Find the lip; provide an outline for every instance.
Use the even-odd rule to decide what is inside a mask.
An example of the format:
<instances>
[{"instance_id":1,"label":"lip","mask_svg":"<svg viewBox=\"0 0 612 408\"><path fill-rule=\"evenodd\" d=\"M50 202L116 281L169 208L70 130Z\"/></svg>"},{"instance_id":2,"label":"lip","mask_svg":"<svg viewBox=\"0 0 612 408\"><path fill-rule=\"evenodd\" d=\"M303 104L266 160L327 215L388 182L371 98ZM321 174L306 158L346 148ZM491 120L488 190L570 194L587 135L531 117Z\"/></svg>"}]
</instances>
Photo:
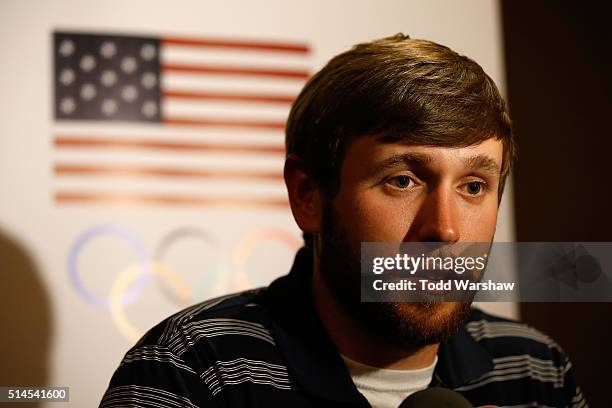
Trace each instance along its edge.
<instances>
[{"instance_id":1,"label":"lip","mask_svg":"<svg viewBox=\"0 0 612 408\"><path fill-rule=\"evenodd\" d=\"M402 253L413 255L422 254L429 257L437 257L444 258L446 257L455 258L463 256L475 256L476 254L487 253L491 243L487 242L460 242L452 243L448 242L442 243L429 243L405 242L402 248ZM488 249L485 251L481 250L483 249Z\"/></svg>"},{"instance_id":2,"label":"lip","mask_svg":"<svg viewBox=\"0 0 612 408\"><path fill-rule=\"evenodd\" d=\"M413 275L421 279L426 279L430 281L438 281L454 279L456 274L452 271L444 270L419 270Z\"/></svg>"}]
</instances>

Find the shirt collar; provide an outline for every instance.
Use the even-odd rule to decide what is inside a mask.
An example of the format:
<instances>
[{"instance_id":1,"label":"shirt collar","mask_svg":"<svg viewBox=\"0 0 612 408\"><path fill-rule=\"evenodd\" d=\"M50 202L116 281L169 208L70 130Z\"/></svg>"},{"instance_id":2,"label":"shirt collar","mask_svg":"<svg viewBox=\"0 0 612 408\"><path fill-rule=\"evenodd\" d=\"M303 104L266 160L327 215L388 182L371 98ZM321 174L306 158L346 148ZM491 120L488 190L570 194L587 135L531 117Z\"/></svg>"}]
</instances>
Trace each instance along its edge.
<instances>
[{"instance_id":1,"label":"shirt collar","mask_svg":"<svg viewBox=\"0 0 612 408\"><path fill-rule=\"evenodd\" d=\"M341 403L368 406L367 401L357 390L341 357L318 317L311 295L311 286L313 266L313 252L306 248L301 248L296 255L293 265L289 274L274 281L267 291L267 296L273 318L273 323L277 343L287 361L289 371L297 383L306 391L325 399ZM440 345L437 365L433 376L444 386L455 388L479 377L491 369L493 364L489 353L462 327L456 335Z\"/></svg>"},{"instance_id":2,"label":"shirt collar","mask_svg":"<svg viewBox=\"0 0 612 408\"><path fill-rule=\"evenodd\" d=\"M448 340L441 343L438 352L438 363L434 372L434 375L442 385L453 389L465 384L478 378L493 369L493 365L492 357L487 350L478 343L469 333L463 325L456 334Z\"/></svg>"}]
</instances>

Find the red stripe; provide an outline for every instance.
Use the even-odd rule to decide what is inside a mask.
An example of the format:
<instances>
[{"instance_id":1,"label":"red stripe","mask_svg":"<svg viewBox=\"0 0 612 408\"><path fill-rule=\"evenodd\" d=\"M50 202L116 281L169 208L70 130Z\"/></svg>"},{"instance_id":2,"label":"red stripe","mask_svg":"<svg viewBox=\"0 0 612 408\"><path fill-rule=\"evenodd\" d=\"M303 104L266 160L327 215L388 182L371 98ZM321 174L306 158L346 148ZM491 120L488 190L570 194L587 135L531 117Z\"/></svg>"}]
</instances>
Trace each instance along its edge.
<instances>
[{"instance_id":1,"label":"red stripe","mask_svg":"<svg viewBox=\"0 0 612 408\"><path fill-rule=\"evenodd\" d=\"M237 197L182 196L155 194L102 193L68 192L55 192L54 198L55 204L118 204L156 206L216 206L225 208L232 207L263 207L288 209L288 200L279 198Z\"/></svg>"},{"instance_id":2,"label":"red stripe","mask_svg":"<svg viewBox=\"0 0 612 408\"><path fill-rule=\"evenodd\" d=\"M279 52L306 54L310 51L309 46L305 44L278 42L250 41L211 39L180 38L178 37L167 37L160 40L162 45L188 46L191 47L222 48L241 49L262 51Z\"/></svg>"},{"instance_id":3,"label":"red stripe","mask_svg":"<svg viewBox=\"0 0 612 408\"><path fill-rule=\"evenodd\" d=\"M303 70L287 69L254 68L242 67L228 67L204 65L170 64L163 64L161 67L162 72L174 72L198 74L213 74L237 76L273 77L304 80L308 79L309 75L308 71Z\"/></svg>"},{"instance_id":4,"label":"red stripe","mask_svg":"<svg viewBox=\"0 0 612 408\"><path fill-rule=\"evenodd\" d=\"M181 178L197 178L240 179L274 181L282 181L283 177L280 171L272 172L255 171L217 170L211 170L187 168L169 168L138 166L118 165L88 165L66 164L55 164L54 169L55 175L105 176L126 177L148 177Z\"/></svg>"},{"instance_id":5,"label":"red stripe","mask_svg":"<svg viewBox=\"0 0 612 408\"><path fill-rule=\"evenodd\" d=\"M96 148L107 149L152 150L188 152L252 153L259 154L273 154L282 155L286 152L283 145L255 145L221 144L213 144L190 142L182 142L173 140L133 139L124 138L94 137L68 136L58 135L54 140L54 145L58 148Z\"/></svg>"},{"instance_id":6,"label":"red stripe","mask_svg":"<svg viewBox=\"0 0 612 408\"><path fill-rule=\"evenodd\" d=\"M285 122L269 121L234 120L213 119L199 118L177 118L167 117L163 119L163 123L169 125L204 127L215 127L238 128L248 128L262 130L260 129L277 130L285 130Z\"/></svg>"},{"instance_id":7,"label":"red stripe","mask_svg":"<svg viewBox=\"0 0 612 408\"><path fill-rule=\"evenodd\" d=\"M205 92L199 92L179 91L167 90L162 93L163 98L179 99L202 100L229 101L247 102L268 103L291 105L294 100L295 96L279 95L266 95L244 94L225 93Z\"/></svg>"}]
</instances>

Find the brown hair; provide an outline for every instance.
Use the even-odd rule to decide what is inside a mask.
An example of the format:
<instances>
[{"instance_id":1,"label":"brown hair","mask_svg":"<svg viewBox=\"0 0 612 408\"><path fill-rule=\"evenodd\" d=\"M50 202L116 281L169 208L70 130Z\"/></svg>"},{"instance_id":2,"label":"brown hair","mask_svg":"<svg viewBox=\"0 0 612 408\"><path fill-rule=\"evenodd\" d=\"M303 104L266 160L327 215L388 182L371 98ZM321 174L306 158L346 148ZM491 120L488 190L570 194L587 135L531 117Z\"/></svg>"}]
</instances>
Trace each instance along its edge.
<instances>
[{"instance_id":1,"label":"brown hair","mask_svg":"<svg viewBox=\"0 0 612 408\"><path fill-rule=\"evenodd\" d=\"M505 181L514 159L516 149L507 107L494 82L476 62L434 42L409 38L401 33L393 36L357 45L332 59L308 81L292 106L286 129L286 153L297 155L303 160L306 170L329 199L339 189L339 171L347 145L353 138L365 135L379 135L388 140L405 140L416 144L452 147L463 147L476 144L493 137L503 142L503 161L498 195L500 200Z\"/></svg>"}]
</instances>

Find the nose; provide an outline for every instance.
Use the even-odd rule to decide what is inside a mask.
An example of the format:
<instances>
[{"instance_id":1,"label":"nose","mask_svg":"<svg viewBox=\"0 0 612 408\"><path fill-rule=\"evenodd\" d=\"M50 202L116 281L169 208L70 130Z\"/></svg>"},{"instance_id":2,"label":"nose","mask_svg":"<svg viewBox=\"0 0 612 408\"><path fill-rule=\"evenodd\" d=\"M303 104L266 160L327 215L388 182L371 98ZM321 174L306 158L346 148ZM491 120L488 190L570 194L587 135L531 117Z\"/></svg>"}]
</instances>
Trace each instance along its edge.
<instances>
[{"instance_id":1,"label":"nose","mask_svg":"<svg viewBox=\"0 0 612 408\"><path fill-rule=\"evenodd\" d=\"M459 221L460 216L457 206L459 205L454 198L450 188L439 184L435 189L431 190L424 199L411 226L409 236L420 242L456 242L460 240Z\"/></svg>"}]
</instances>

